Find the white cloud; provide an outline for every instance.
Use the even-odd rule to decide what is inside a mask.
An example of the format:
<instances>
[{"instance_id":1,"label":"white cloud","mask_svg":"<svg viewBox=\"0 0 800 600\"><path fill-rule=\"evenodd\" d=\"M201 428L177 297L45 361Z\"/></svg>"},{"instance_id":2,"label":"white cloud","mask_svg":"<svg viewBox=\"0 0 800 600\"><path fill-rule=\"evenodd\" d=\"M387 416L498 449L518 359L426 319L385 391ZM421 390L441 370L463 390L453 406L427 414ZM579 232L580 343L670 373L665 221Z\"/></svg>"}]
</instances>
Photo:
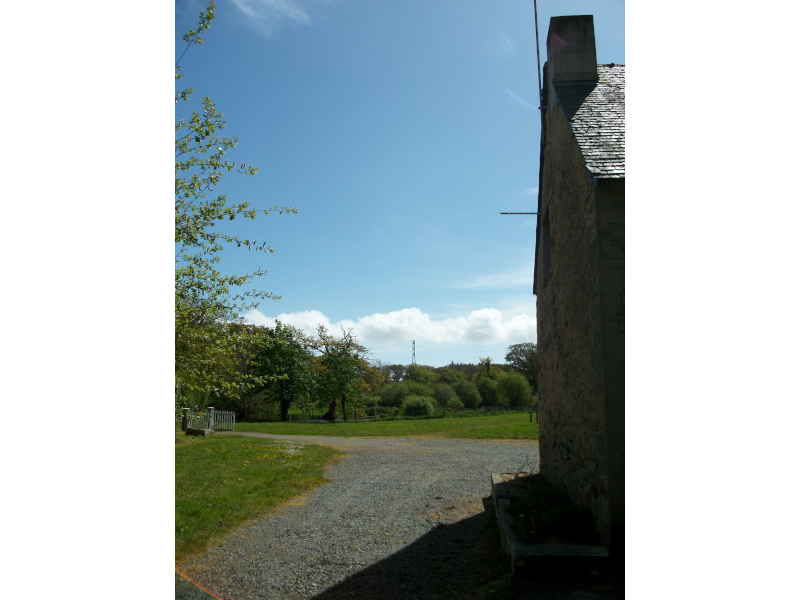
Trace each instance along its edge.
<instances>
[{"instance_id":1,"label":"white cloud","mask_svg":"<svg viewBox=\"0 0 800 600\"><path fill-rule=\"evenodd\" d=\"M248 24L253 27L263 35L269 38L283 23L292 23L296 25L310 25L312 20L307 9L302 5L308 5L309 1L299 0L229 0L239 10L246 19Z\"/></svg>"},{"instance_id":2,"label":"white cloud","mask_svg":"<svg viewBox=\"0 0 800 600\"><path fill-rule=\"evenodd\" d=\"M309 333L313 333L320 323L330 330L333 329L331 322L324 314L319 311L313 310L294 313L282 313L274 317L268 317L259 310L253 309L243 316L246 322L256 325L271 327L275 326L276 320L286 324L290 324Z\"/></svg>"},{"instance_id":3,"label":"white cloud","mask_svg":"<svg viewBox=\"0 0 800 600\"><path fill-rule=\"evenodd\" d=\"M359 340L366 344L373 343L400 342L410 340L426 340L435 344L477 344L514 343L536 339L536 319L524 313L508 317L496 309L487 308L471 311L467 317L454 317L436 320L416 307L385 313L380 313L358 318L356 322L347 319L332 324L328 317L316 310L280 314L276 317L268 317L256 309L245 314L245 321L259 325L274 326L276 320L293 325L311 334L319 323L335 333L342 327L353 330Z\"/></svg>"},{"instance_id":4,"label":"white cloud","mask_svg":"<svg viewBox=\"0 0 800 600\"><path fill-rule=\"evenodd\" d=\"M537 195L538 193L538 187L534 187L536 188L530 188L526 190L523 191L521 195L526 196L530 196Z\"/></svg>"}]
</instances>

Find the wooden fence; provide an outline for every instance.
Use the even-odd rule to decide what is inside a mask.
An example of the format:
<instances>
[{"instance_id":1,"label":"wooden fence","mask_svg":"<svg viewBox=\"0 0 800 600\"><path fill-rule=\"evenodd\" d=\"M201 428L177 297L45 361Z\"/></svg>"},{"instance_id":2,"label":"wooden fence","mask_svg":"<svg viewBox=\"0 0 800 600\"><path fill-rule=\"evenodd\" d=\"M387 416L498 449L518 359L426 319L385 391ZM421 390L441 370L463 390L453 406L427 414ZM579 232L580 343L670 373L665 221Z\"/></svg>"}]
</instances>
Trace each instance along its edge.
<instances>
[{"instance_id":1,"label":"wooden fence","mask_svg":"<svg viewBox=\"0 0 800 600\"><path fill-rule=\"evenodd\" d=\"M231 411L227 411L217 410L212 407L208 407L207 411L203 412L191 410L186 408L182 409L183 414L182 419L182 431L187 428L202 429L212 429L216 431L226 430L233 431L235 424L235 412Z\"/></svg>"}]
</instances>

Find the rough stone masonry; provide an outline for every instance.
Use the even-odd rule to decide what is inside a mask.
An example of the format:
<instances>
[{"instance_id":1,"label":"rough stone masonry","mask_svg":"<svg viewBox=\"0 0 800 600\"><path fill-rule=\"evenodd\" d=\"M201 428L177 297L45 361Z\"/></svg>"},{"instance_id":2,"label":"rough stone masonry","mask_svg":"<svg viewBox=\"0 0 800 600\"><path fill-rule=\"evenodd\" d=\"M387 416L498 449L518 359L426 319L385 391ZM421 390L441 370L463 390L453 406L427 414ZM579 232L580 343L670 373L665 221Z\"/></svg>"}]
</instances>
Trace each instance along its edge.
<instances>
[{"instance_id":1,"label":"rough stone masonry","mask_svg":"<svg viewBox=\"0 0 800 600\"><path fill-rule=\"evenodd\" d=\"M543 136L535 285L537 297L541 474L568 493L572 500L591 508L604 544L612 556L624 554L624 84L624 65L596 65L592 16L553 17L548 34L548 61L545 65Z\"/></svg>"}]
</instances>

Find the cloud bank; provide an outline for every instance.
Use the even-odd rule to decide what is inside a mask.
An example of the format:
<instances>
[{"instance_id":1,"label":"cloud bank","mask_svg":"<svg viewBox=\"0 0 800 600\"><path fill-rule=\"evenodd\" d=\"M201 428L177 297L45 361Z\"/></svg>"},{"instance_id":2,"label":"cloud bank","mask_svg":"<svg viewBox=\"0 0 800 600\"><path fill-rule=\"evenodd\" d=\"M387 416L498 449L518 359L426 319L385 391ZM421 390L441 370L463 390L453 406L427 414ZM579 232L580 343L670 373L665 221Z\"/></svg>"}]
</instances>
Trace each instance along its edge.
<instances>
[{"instance_id":1,"label":"cloud bank","mask_svg":"<svg viewBox=\"0 0 800 600\"><path fill-rule=\"evenodd\" d=\"M359 318L355 321L347 320L332 323L328 317L316 310L280 314L275 317L268 317L258 310L252 310L243 316L248 323L273 327L276 321L291 324L311 334L318 324L322 324L335 333L342 327L352 329L362 343L401 342L411 340L426 340L435 344L459 343L464 344L491 344L504 342L508 343L536 339L536 319L525 314L506 317L497 309L485 308L473 311L466 317L456 317L436 320L416 307L385 313L379 313Z\"/></svg>"}]
</instances>

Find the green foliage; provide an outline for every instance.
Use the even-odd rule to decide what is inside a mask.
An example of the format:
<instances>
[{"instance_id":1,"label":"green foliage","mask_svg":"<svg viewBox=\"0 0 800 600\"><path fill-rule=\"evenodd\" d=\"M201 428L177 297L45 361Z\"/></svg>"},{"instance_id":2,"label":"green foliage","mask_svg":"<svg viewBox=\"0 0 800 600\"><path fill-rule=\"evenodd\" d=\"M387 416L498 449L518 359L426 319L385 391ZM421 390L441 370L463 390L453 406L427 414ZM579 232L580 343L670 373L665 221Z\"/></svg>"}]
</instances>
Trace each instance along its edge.
<instances>
[{"instance_id":1,"label":"green foliage","mask_svg":"<svg viewBox=\"0 0 800 600\"><path fill-rule=\"evenodd\" d=\"M527 379L521 374L514 371L509 373L503 373L497 380L497 384L500 394L508 400L508 406L513 407L529 407L531 402L531 389Z\"/></svg>"},{"instance_id":2,"label":"green foliage","mask_svg":"<svg viewBox=\"0 0 800 600\"><path fill-rule=\"evenodd\" d=\"M404 365L397 364L389 366L391 380L395 382L399 382L404 379L406 371L406 367Z\"/></svg>"},{"instance_id":3,"label":"green foliage","mask_svg":"<svg viewBox=\"0 0 800 600\"><path fill-rule=\"evenodd\" d=\"M479 359L479 372L473 377L473 381L481 377L487 378L495 381L503 372L498 366L493 364L491 357Z\"/></svg>"},{"instance_id":4,"label":"green foliage","mask_svg":"<svg viewBox=\"0 0 800 600\"><path fill-rule=\"evenodd\" d=\"M329 403L329 411L325 417L329 419L334 418L337 406L342 412L343 419L347 419L347 404L352 406L352 414L355 418L357 412L369 399L371 389L363 380L369 366L367 360L367 349L358 343L351 330L342 330L342 336L338 338L330 334L324 326L320 325L317 330L317 338L313 343L315 350L321 354L315 364L318 374L318 391L321 401Z\"/></svg>"},{"instance_id":5,"label":"green foliage","mask_svg":"<svg viewBox=\"0 0 800 600\"><path fill-rule=\"evenodd\" d=\"M463 379L455 382L452 386L453 389L466 408L473 409L477 408L481 401L481 397L478 388L472 383Z\"/></svg>"},{"instance_id":6,"label":"green foliage","mask_svg":"<svg viewBox=\"0 0 800 600\"><path fill-rule=\"evenodd\" d=\"M381 400L381 405L385 406L394 407L400 406L405 398L410 395L416 395L430 397L434 395L432 389L426 384L408 380L400 382L392 382L383 387L380 394Z\"/></svg>"},{"instance_id":7,"label":"green foliage","mask_svg":"<svg viewBox=\"0 0 800 600\"><path fill-rule=\"evenodd\" d=\"M371 395L378 394L384 384L384 376L380 369L370 365L367 365L363 370L363 380L368 385Z\"/></svg>"},{"instance_id":8,"label":"green foliage","mask_svg":"<svg viewBox=\"0 0 800 600\"><path fill-rule=\"evenodd\" d=\"M460 410L464 408L464 404L455 394L452 398L448 399L446 403L446 407L452 410Z\"/></svg>"},{"instance_id":9,"label":"green foliage","mask_svg":"<svg viewBox=\"0 0 800 600\"><path fill-rule=\"evenodd\" d=\"M176 394L179 385L183 384L180 396L176 395L176 403L180 397L180 407L188 407L197 409L210 405L221 408L237 410L230 407L241 402L248 389L261 380L247 373L247 364L258 350L263 329L238 322L222 322L209 323L193 323L197 336L176 334L175 346L176 366L191 362L195 365L205 366L204 370L198 373L191 373L188 369L182 371L183 381L176 381ZM208 340L219 340L219 344L213 345Z\"/></svg>"},{"instance_id":10,"label":"green foliage","mask_svg":"<svg viewBox=\"0 0 800 600\"><path fill-rule=\"evenodd\" d=\"M439 372L439 381L448 384L452 384L459 380L464 379L466 376L457 370L449 368L445 368Z\"/></svg>"},{"instance_id":11,"label":"green foliage","mask_svg":"<svg viewBox=\"0 0 800 600\"><path fill-rule=\"evenodd\" d=\"M495 380L488 377L477 377L474 382L477 388L481 398L481 402L480 406L485 407L489 407L508 406L508 400L505 396Z\"/></svg>"},{"instance_id":12,"label":"green foliage","mask_svg":"<svg viewBox=\"0 0 800 600\"><path fill-rule=\"evenodd\" d=\"M360 405L367 396L366 391L362 387L358 375L362 366L359 360L344 347L334 347L320 359L319 363L323 368L319 376L319 392L321 397L333 402L340 401L340 408L343 412L343 418L347 418L346 408L349 401L354 407Z\"/></svg>"},{"instance_id":13,"label":"green foliage","mask_svg":"<svg viewBox=\"0 0 800 600\"><path fill-rule=\"evenodd\" d=\"M378 359L374 359L370 366L375 369L379 371L381 375L381 386L386 384L391 381L392 370L392 365L385 363Z\"/></svg>"},{"instance_id":14,"label":"green foliage","mask_svg":"<svg viewBox=\"0 0 800 600\"><path fill-rule=\"evenodd\" d=\"M433 404L434 398L416 395L408 395L403 400L401 406L401 412L407 416L428 416L433 414L434 408Z\"/></svg>"},{"instance_id":15,"label":"green foliage","mask_svg":"<svg viewBox=\"0 0 800 600\"><path fill-rule=\"evenodd\" d=\"M446 406L449 400L459 398L451 386L445 383L433 384L434 397L439 405L440 406Z\"/></svg>"},{"instance_id":16,"label":"green foliage","mask_svg":"<svg viewBox=\"0 0 800 600\"><path fill-rule=\"evenodd\" d=\"M383 387L380 392L380 402L382 406L393 407L399 406L406 394L401 384L402 383L391 382Z\"/></svg>"},{"instance_id":17,"label":"green foliage","mask_svg":"<svg viewBox=\"0 0 800 600\"><path fill-rule=\"evenodd\" d=\"M532 343L524 343L510 346L504 359L512 366L524 375L528 381L534 393L538 392L538 364L537 345Z\"/></svg>"},{"instance_id":18,"label":"green foliage","mask_svg":"<svg viewBox=\"0 0 800 600\"><path fill-rule=\"evenodd\" d=\"M446 371L450 371L454 373L458 373L463 379L471 380L479 372L479 366L471 363L458 363L452 362L446 367L440 367L436 369L437 373L442 374ZM445 381L451 383L453 382Z\"/></svg>"},{"instance_id":19,"label":"green foliage","mask_svg":"<svg viewBox=\"0 0 800 600\"><path fill-rule=\"evenodd\" d=\"M313 412L316 407L316 400L314 396L310 394L302 394L296 398L292 404L294 406L300 411L301 417L304 421L312 418Z\"/></svg>"},{"instance_id":20,"label":"green foliage","mask_svg":"<svg viewBox=\"0 0 800 600\"><path fill-rule=\"evenodd\" d=\"M298 402L309 410L310 398L315 393L316 381L311 366L310 342L300 331L288 325L278 322L274 329L266 328L262 340L262 347L255 357L249 363L249 372L261 377L266 382L253 388L251 394L266 392L272 400L279 402L281 420L287 420L290 403Z\"/></svg>"},{"instance_id":21,"label":"green foliage","mask_svg":"<svg viewBox=\"0 0 800 600\"><path fill-rule=\"evenodd\" d=\"M253 278L266 274L260 269L246 275L229 275L221 273L216 267L225 244L243 246L268 253L273 251L265 244L224 233L214 228L219 222L232 220L238 217L254 219L258 213L268 214L271 210L294 213L297 209L277 206L256 210L246 203L229 204L224 194L209 198L224 175L235 169L241 174L256 175L257 168L224 160L225 152L237 146L238 139L219 136L219 132L225 127L225 122L210 99L204 96L201 110L195 110L187 118L179 120L175 127L175 347L176 405L182 404L194 394L216 388L227 390L242 386L242 371L237 365L236 355L240 345L240 336L227 325L241 322L239 315L257 306L261 299L279 297L261 290L238 291L239 286L246 286ZM205 12L201 12L197 31L191 30L184 36L187 46L202 43L201 35L215 18L214 5L212 1ZM175 101L190 101L192 88L176 92ZM179 59L176 63L176 80L181 78Z\"/></svg>"},{"instance_id":22,"label":"green foliage","mask_svg":"<svg viewBox=\"0 0 800 600\"><path fill-rule=\"evenodd\" d=\"M435 382L438 378L437 374L426 367L415 365L409 365L406 369L406 373L404 379L421 383L426 384Z\"/></svg>"}]
</instances>

